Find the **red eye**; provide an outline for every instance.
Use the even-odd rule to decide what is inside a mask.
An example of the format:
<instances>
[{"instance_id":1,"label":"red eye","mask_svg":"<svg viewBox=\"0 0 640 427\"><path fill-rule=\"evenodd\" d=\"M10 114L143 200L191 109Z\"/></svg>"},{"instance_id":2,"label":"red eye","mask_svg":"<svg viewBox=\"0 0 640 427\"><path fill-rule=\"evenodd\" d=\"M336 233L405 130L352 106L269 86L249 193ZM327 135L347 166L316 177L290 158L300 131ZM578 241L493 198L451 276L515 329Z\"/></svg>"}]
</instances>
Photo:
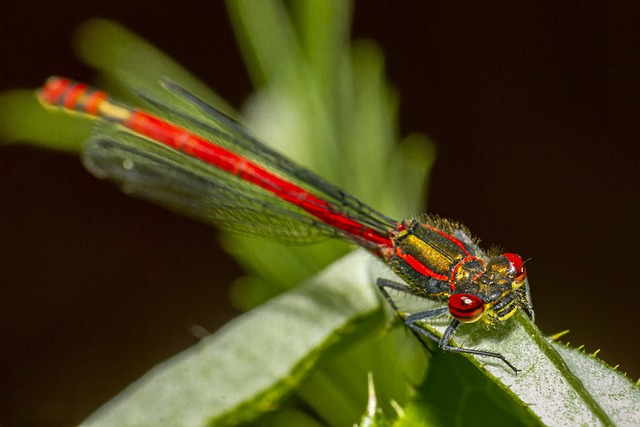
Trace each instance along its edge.
<instances>
[{"instance_id":1,"label":"red eye","mask_svg":"<svg viewBox=\"0 0 640 427\"><path fill-rule=\"evenodd\" d=\"M452 294L448 301L448 308L451 315L460 322L467 323L475 322L484 314L485 306L481 299L475 295L469 294Z\"/></svg>"},{"instance_id":2,"label":"red eye","mask_svg":"<svg viewBox=\"0 0 640 427\"><path fill-rule=\"evenodd\" d=\"M526 275L526 269L523 261L521 257L515 254L511 253L506 253L502 255L507 258L514 267L516 271L514 278L517 281L523 281Z\"/></svg>"}]
</instances>

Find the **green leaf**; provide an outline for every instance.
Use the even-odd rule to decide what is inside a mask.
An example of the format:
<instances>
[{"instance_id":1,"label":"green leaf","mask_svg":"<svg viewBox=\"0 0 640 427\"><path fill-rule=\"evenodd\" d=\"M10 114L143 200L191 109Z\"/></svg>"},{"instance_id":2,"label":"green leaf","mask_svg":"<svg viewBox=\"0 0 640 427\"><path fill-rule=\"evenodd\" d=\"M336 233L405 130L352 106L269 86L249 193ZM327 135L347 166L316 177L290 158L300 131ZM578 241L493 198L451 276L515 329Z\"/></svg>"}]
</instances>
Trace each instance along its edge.
<instances>
[{"instance_id":1,"label":"green leaf","mask_svg":"<svg viewBox=\"0 0 640 427\"><path fill-rule=\"evenodd\" d=\"M607 365L597 358L595 354L590 355L581 350L575 349L557 342L553 342L553 346L564 360L569 368L580 380L583 386L600 406L613 423L620 426L635 426L640 425L640 387L626 376Z\"/></svg>"},{"instance_id":2,"label":"green leaf","mask_svg":"<svg viewBox=\"0 0 640 427\"><path fill-rule=\"evenodd\" d=\"M241 0L239 1L226 1L228 11L233 22L241 52L256 86L260 87L268 81L273 81L279 79L296 79L295 75L291 73L295 68L295 61L301 59L302 53L299 46L296 42L292 23L282 2L278 1L260 1L260 2Z\"/></svg>"},{"instance_id":3,"label":"green leaf","mask_svg":"<svg viewBox=\"0 0 640 427\"><path fill-rule=\"evenodd\" d=\"M230 425L256 417L281 405L284 397L299 387L305 396L325 384L322 394L332 406L351 398L337 387L349 387L349 369L358 373L360 363L367 365L361 348L381 339L370 337L381 325L379 317L374 321L379 299L371 285L372 278L382 274L383 267L361 251L346 257L306 284L275 299L241 317L198 345L153 370L87 421L89 425L110 425L155 424L161 421L176 425ZM487 425L493 423L509 425L609 425L613 423L633 425L638 416L638 388L627 379L611 370L591 356L548 342L525 316L519 316L501 328L487 332L474 327L460 333L457 338L474 347L480 344L503 353L522 370L517 376L499 362L468 356L472 365L459 355L438 353L431 360L427 374L408 403L400 409L398 425ZM382 362L386 370L398 364L399 356L414 353L416 348L397 346L398 342L388 342L368 348L372 358ZM395 373L394 378L408 385L422 377ZM364 417L364 422L374 422L380 409L377 404L373 417ZM347 370L336 369L336 360L347 362ZM568 367L553 348L561 351L570 362ZM577 379L569 367L577 370L583 381ZM374 377L385 370L373 367ZM385 349L392 350L393 357L384 354ZM349 342L358 343L345 349L344 344ZM317 394L312 400L320 400Z\"/></svg>"},{"instance_id":4,"label":"green leaf","mask_svg":"<svg viewBox=\"0 0 640 427\"><path fill-rule=\"evenodd\" d=\"M344 258L305 284L236 319L212 336L204 339L196 346L174 357L151 371L85 421L84 425L233 425L277 408L284 397L295 388L324 353L341 342L348 342L356 336L371 329L379 329L382 324L382 316L375 316L379 309L378 298L372 286L366 266L372 261L371 256L360 251Z\"/></svg>"},{"instance_id":5,"label":"green leaf","mask_svg":"<svg viewBox=\"0 0 640 427\"><path fill-rule=\"evenodd\" d=\"M412 395L413 385L421 383L426 370L427 358L423 348L405 328L396 328L365 338L321 361L297 389L297 394L303 398L307 407L320 416L329 425L350 425L362 419L362 414L366 405L366 413L371 415L371 382L367 387L367 377L375 381L376 413L380 411L394 416L396 407L405 405Z\"/></svg>"}]
</instances>

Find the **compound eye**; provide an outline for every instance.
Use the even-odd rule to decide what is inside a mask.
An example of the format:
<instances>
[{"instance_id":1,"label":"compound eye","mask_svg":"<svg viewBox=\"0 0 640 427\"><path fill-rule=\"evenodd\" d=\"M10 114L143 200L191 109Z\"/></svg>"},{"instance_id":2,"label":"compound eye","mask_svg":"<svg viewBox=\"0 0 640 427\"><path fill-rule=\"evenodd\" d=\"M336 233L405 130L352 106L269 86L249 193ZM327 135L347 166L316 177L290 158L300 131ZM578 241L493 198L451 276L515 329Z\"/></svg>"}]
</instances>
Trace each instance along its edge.
<instances>
[{"instance_id":1,"label":"compound eye","mask_svg":"<svg viewBox=\"0 0 640 427\"><path fill-rule=\"evenodd\" d=\"M463 323L471 323L480 319L484 313L485 305L481 299L475 295L471 294L452 294L448 301L448 308L450 313L454 318Z\"/></svg>"},{"instance_id":2,"label":"compound eye","mask_svg":"<svg viewBox=\"0 0 640 427\"><path fill-rule=\"evenodd\" d=\"M510 253L506 253L502 256L506 257L514 268L516 272L514 277L515 281L519 282L524 280L526 276L526 268L523 261L521 257L516 254Z\"/></svg>"}]
</instances>

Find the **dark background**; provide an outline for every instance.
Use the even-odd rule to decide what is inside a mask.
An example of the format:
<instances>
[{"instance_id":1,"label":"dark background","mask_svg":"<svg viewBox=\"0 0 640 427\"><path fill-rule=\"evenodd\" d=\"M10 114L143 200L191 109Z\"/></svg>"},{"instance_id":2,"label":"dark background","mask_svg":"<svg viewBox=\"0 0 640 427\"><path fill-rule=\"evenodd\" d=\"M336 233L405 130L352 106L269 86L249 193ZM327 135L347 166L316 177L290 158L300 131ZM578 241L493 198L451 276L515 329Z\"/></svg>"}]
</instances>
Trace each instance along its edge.
<instances>
[{"instance_id":1,"label":"dark background","mask_svg":"<svg viewBox=\"0 0 640 427\"><path fill-rule=\"evenodd\" d=\"M638 378L639 290L640 191L638 186L639 76L639 11L634 1L597 4L593 2L552 2L529 5L504 2L459 7L408 2L381 3L361 2L355 6L354 36L374 39L386 53L388 77L401 94L401 132L426 132L438 145L438 159L430 182L429 211L464 221L487 244L498 243L533 260L527 264L539 326L548 334L571 328L568 338L573 344L585 344L589 353L602 347L601 358ZM2 425L72 425L157 363L197 342L188 330L193 323L213 331L234 313L223 305L227 285L242 272L216 245L216 231L120 194L117 189L88 175L75 157L19 146L0 148L0 421ZM70 45L74 28L89 17L107 17L122 23L156 44L237 106L251 90L222 2L113 2L3 2L0 11L0 89L36 87L53 73L87 81L92 73L75 58Z\"/></svg>"}]
</instances>

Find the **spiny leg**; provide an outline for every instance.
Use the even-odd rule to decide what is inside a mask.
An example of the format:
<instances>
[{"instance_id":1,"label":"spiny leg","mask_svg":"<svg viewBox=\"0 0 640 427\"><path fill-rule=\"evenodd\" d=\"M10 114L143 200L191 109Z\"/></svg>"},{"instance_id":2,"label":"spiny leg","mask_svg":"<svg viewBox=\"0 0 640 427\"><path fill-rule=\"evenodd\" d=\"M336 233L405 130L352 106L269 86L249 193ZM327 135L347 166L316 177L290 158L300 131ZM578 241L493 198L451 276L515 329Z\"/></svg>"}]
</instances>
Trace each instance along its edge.
<instances>
[{"instance_id":1,"label":"spiny leg","mask_svg":"<svg viewBox=\"0 0 640 427\"><path fill-rule=\"evenodd\" d=\"M456 347L449 344L449 342L460 323L457 319L453 319L446 329L441 338L439 339L429 331L425 330L421 323L422 322L432 316L430 315L429 311L418 313L416 313L406 318L405 323L415 332L438 342L439 347L445 351L456 353L463 353L487 357L492 357L500 360L504 363L517 374L520 370L513 365L500 353L483 350L461 347ZM421 317L421 315L425 315L425 317Z\"/></svg>"},{"instance_id":2,"label":"spiny leg","mask_svg":"<svg viewBox=\"0 0 640 427\"><path fill-rule=\"evenodd\" d=\"M438 337L425 330L420 329L414 324L415 320L412 319L417 315L425 313L431 313L430 315L422 318L435 317L449 313L447 307L441 307L407 316L401 312L385 288L393 289L402 293L422 297L411 288L404 284L381 278L378 278L377 285L384 298L405 324L417 339L427 351L433 354L433 352L420 337L425 336L438 343L439 339Z\"/></svg>"},{"instance_id":3,"label":"spiny leg","mask_svg":"<svg viewBox=\"0 0 640 427\"><path fill-rule=\"evenodd\" d=\"M422 324L425 320L445 314L449 312L447 307L440 307L412 314L408 316L403 316L395 303L391 298L386 289L393 289L406 294L411 295L420 296L411 288L403 284L386 279L378 278L377 284L385 299L404 321L416 337L425 337L437 343L439 347L446 351L454 353L463 353L496 358L502 361L517 374L520 371L506 359L502 354L490 351L451 346L449 342L460 323L456 318L452 320L440 338L424 328ZM420 341L427 350L431 351L421 339Z\"/></svg>"},{"instance_id":4,"label":"spiny leg","mask_svg":"<svg viewBox=\"0 0 640 427\"><path fill-rule=\"evenodd\" d=\"M386 288L395 290L405 294L424 298L423 295L407 285L383 278L377 278L377 285L384 298L395 311L405 320L416 315L407 316L406 318L402 315L400 310L387 292ZM425 311L420 313L434 313L430 315L421 317L424 319L431 317L436 317L448 313L448 307L440 307L434 309Z\"/></svg>"}]
</instances>

